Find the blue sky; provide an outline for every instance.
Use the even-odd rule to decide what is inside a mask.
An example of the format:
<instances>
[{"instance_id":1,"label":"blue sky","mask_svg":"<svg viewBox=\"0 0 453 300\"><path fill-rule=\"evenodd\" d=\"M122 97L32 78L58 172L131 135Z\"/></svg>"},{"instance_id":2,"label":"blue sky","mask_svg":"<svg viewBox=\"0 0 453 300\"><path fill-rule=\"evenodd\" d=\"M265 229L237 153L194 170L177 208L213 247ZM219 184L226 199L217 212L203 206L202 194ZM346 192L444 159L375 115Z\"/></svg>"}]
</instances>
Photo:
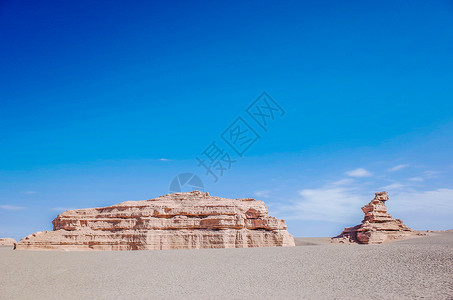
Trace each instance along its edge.
<instances>
[{"instance_id":1,"label":"blue sky","mask_svg":"<svg viewBox=\"0 0 453 300\"><path fill-rule=\"evenodd\" d=\"M256 1L204 3L196 1L171 3L142 1L129 2L109 1L59 3L50 1L0 1L0 236L19 239L33 232L51 229L51 220L65 209L105 206L128 200L150 199L169 192L169 184L176 175L185 172L197 174L212 195L227 197L253 197L265 201L272 215L287 220L289 231L297 236L330 236L338 234L343 227L358 224L362 218L360 207L373 198L374 193L386 189L392 198L388 203L391 213L415 229L451 229L453 208L453 100L453 3L446 0L394 2L334 1ZM222 140L221 135L237 117L242 117L261 137L240 157ZM216 182L199 167L196 159L214 141L236 161ZM246 113L246 109L264 90L284 109L285 114L270 121L266 132Z\"/></svg>"}]
</instances>

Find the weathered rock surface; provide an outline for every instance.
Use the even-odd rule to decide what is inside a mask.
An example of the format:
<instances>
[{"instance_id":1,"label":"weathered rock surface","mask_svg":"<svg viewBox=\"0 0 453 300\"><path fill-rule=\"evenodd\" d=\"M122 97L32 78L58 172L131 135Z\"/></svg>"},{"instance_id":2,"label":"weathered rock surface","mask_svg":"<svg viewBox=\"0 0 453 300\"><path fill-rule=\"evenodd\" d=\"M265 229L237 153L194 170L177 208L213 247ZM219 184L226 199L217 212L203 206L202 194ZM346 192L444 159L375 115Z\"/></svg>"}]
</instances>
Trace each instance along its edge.
<instances>
[{"instance_id":1,"label":"weathered rock surface","mask_svg":"<svg viewBox=\"0 0 453 300\"><path fill-rule=\"evenodd\" d=\"M171 249L226 248L264 247L279 246L294 246L294 239L286 229L285 221L270 217L264 202L251 199L230 199L210 196L206 193L194 191L193 192L168 194L151 200L141 201L129 201L108 207L72 210L67 211L61 214L53 221L54 231L37 232L21 240L17 245L17 249L22 250L34 249L43 250L138 250Z\"/></svg>"},{"instance_id":2,"label":"weathered rock surface","mask_svg":"<svg viewBox=\"0 0 453 300\"><path fill-rule=\"evenodd\" d=\"M363 223L353 227L345 228L340 235L332 239L333 242L338 242L342 243L347 242L366 244L379 244L390 241L415 237L417 233L402 223L402 221L398 219L394 219L391 215L387 213L387 208L384 202L390 199L387 192L382 192L378 193L375 193L375 198L361 209L366 214L362 222Z\"/></svg>"},{"instance_id":3,"label":"weathered rock surface","mask_svg":"<svg viewBox=\"0 0 453 300\"><path fill-rule=\"evenodd\" d=\"M10 238L0 238L0 246L15 246L17 242L14 239Z\"/></svg>"}]
</instances>

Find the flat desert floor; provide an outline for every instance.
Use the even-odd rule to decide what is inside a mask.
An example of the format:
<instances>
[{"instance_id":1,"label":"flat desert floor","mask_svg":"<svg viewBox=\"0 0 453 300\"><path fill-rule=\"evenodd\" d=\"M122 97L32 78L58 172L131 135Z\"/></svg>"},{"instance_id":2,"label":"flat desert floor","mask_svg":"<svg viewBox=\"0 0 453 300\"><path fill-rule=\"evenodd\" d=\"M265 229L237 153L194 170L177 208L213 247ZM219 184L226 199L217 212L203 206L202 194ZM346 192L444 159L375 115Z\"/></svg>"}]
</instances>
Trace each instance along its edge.
<instances>
[{"instance_id":1,"label":"flat desert floor","mask_svg":"<svg viewBox=\"0 0 453 300\"><path fill-rule=\"evenodd\" d=\"M0 299L78 299L82 298L111 299L133 299L230 298L237 299L241 298L340 299L410 299L414 298L453 299L453 233L438 233L430 236L380 245L359 245L329 244L325 238L296 238L297 247L283 248L217 249L116 252L71 252L15 251L7 247L0 248Z\"/></svg>"}]
</instances>

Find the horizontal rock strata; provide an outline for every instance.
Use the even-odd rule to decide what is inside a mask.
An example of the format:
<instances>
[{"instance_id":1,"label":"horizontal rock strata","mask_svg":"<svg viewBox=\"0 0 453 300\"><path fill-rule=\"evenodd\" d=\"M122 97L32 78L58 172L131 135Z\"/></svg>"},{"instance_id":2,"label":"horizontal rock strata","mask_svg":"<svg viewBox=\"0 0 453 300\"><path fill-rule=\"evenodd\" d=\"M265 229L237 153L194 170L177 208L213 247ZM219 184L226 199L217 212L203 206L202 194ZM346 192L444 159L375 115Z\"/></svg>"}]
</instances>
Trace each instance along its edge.
<instances>
[{"instance_id":1,"label":"horizontal rock strata","mask_svg":"<svg viewBox=\"0 0 453 300\"><path fill-rule=\"evenodd\" d=\"M387 208L384 202L390 199L387 192L381 192L379 193L375 193L375 198L369 203L361 208L365 215L362 223L353 227L345 228L341 234L333 239L334 242L349 242L365 244L378 244L394 240L404 239L416 236L417 232L404 225L402 221L398 219L394 219L391 215L387 213Z\"/></svg>"},{"instance_id":2,"label":"horizontal rock strata","mask_svg":"<svg viewBox=\"0 0 453 300\"><path fill-rule=\"evenodd\" d=\"M16 241L14 239L10 238L0 238L0 246L14 246L16 245Z\"/></svg>"},{"instance_id":3,"label":"horizontal rock strata","mask_svg":"<svg viewBox=\"0 0 453 300\"><path fill-rule=\"evenodd\" d=\"M28 236L18 243L17 249L24 250L30 249L51 250L139 250L172 249L225 248L265 247L278 246L294 246L294 239L286 230L285 221L270 217L264 202L251 199L230 199L210 196L206 193L195 191L187 193L175 193L144 201L129 201L108 207L72 210L62 213L53 221L54 231L38 232Z\"/></svg>"}]
</instances>

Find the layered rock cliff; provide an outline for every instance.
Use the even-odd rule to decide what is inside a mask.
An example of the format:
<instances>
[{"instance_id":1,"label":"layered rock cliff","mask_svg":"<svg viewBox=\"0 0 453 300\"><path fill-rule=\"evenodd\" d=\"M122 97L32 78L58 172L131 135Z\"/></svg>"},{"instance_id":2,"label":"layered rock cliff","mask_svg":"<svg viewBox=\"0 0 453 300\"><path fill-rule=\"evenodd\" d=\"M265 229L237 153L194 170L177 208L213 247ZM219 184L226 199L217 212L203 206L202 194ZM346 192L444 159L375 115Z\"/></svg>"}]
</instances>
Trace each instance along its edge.
<instances>
[{"instance_id":1,"label":"layered rock cliff","mask_svg":"<svg viewBox=\"0 0 453 300\"><path fill-rule=\"evenodd\" d=\"M270 217L264 202L251 199L230 199L210 196L206 193L195 191L186 193L175 193L144 201L129 201L108 207L72 210L67 211L59 215L53 222L54 230L34 233L21 240L16 247L20 250L36 249L61 250L132 250L222 248L268 247L277 246L294 246L294 239L286 230L285 221Z\"/></svg>"},{"instance_id":2,"label":"layered rock cliff","mask_svg":"<svg viewBox=\"0 0 453 300\"><path fill-rule=\"evenodd\" d=\"M387 213L387 208L384 202L390 199L387 192L374 193L376 194L373 200L362 208L365 215L362 223L353 227L345 228L341 234L333 239L334 242L351 242L365 244L378 244L389 241L394 240L409 238L414 236L417 233L405 225L398 219L394 219L391 215Z\"/></svg>"},{"instance_id":3,"label":"layered rock cliff","mask_svg":"<svg viewBox=\"0 0 453 300\"><path fill-rule=\"evenodd\" d=\"M16 241L14 239L10 238L0 238L0 246L11 246L15 247L16 243Z\"/></svg>"}]
</instances>

